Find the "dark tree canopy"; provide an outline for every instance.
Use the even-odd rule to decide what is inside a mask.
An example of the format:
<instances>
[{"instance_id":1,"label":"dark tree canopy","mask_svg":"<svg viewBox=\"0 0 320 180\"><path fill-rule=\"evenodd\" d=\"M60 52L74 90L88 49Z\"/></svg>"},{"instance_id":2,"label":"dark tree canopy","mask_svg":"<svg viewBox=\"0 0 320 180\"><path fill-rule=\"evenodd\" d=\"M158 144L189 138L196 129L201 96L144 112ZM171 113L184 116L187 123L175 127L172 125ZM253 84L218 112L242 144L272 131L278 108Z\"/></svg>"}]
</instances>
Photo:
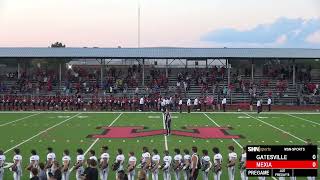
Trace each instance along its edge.
<instances>
[{"instance_id":1,"label":"dark tree canopy","mask_svg":"<svg viewBox=\"0 0 320 180\"><path fill-rule=\"evenodd\" d=\"M51 48L64 48L67 46L61 42L56 42L52 44L51 43Z\"/></svg>"}]
</instances>

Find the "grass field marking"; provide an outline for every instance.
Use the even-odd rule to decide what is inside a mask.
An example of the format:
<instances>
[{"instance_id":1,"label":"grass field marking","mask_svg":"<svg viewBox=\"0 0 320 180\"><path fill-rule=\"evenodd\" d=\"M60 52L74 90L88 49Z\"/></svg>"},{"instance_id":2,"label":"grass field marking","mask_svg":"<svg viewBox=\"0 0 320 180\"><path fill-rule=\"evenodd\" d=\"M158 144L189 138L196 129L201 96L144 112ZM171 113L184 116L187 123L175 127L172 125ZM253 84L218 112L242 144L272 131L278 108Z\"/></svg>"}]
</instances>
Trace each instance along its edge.
<instances>
[{"instance_id":1,"label":"grass field marking","mask_svg":"<svg viewBox=\"0 0 320 180\"><path fill-rule=\"evenodd\" d=\"M84 153L84 157L93 147L100 139L101 138L96 138L94 142L88 147ZM123 113L121 113L107 126L110 127L121 117ZM75 167L74 165L69 171L70 172L72 172ZM110 140L109 141L110 143Z\"/></svg>"},{"instance_id":2,"label":"grass field marking","mask_svg":"<svg viewBox=\"0 0 320 180\"><path fill-rule=\"evenodd\" d=\"M315 124L320 125L320 123L315 122L307 119L296 116L292 115L288 113L287 115L301 120Z\"/></svg>"},{"instance_id":3,"label":"grass field marking","mask_svg":"<svg viewBox=\"0 0 320 180\"><path fill-rule=\"evenodd\" d=\"M203 113L208 119L216 125L216 126L221 127L218 123L217 123L210 117L205 113ZM243 148L243 146L233 138L231 139L241 148Z\"/></svg>"},{"instance_id":4,"label":"grass field marking","mask_svg":"<svg viewBox=\"0 0 320 180\"><path fill-rule=\"evenodd\" d=\"M263 123L271 127L280 131L293 137L298 140L303 142L306 143L306 141L301 138L298 137L288 132L273 125L269 123L257 118L246 113L243 113L250 117Z\"/></svg>"},{"instance_id":5,"label":"grass field marking","mask_svg":"<svg viewBox=\"0 0 320 180\"><path fill-rule=\"evenodd\" d=\"M34 114L21 118L8 122L0 125L0 127L5 126L9 124L23 120L29 118L40 114L41 113L38 113Z\"/></svg>"},{"instance_id":6,"label":"grass field marking","mask_svg":"<svg viewBox=\"0 0 320 180\"><path fill-rule=\"evenodd\" d=\"M28 142L36 137L37 137L42 134L62 124L76 117L82 113L79 113L71 117L56 124L42 131L27 139L22 141L22 142L6 150L4 153L6 153L14 149L15 148L16 148L25 143Z\"/></svg>"},{"instance_id":7,"label":"grass field marking","mask_svg":"<svg viewBox=\"0 0 320 180\"><path fill-rule=\"evenodd\" d=\"M157 114L160 112L158 111L149 112L147 111L142 112L134 111L114 111L110 112L92 111L82 111L82 113L91 114L113 114L117 113L132 114ZM274 114L278 115L285 114L299 114L303 115L307 114L314 115L320 115L320 112L296 112L284 111L280 111L278 112L265 112L261 113L266 115L269 114ZM246 113L251 114L255 114L258 112L247 111L243 111L239 112L235 111L222 112L218 112L214 111L216 112L206 112L204 113L211 114L239 114ZM45 111L37 112L36 110L37 113L44 114L52 113L53 114L69 114L80 113L77 111ZM10 114L14 113L15 114L19 113L26 114L35 113L35 111L4 111L0 111L0 114ZM191 112L191 114L201 114L205 112L203 112ZM171 114L180 114L180 112L171 112ZM182 114L190 114L187 112L182 112Z\"/></svg>"},{"instance_id":8,"label":"grass field marking","mask_svg":"<svg viewBox=\"0 0 320 180\"><path fill-rule=\"evenodd\" d=\"M165 148L165 150L168 150L168 142L167 137L164 133ZM165 122L165 117L163 112L162 114L163 124L163 128L166 129Z\"/></svg>"}]
</instances>

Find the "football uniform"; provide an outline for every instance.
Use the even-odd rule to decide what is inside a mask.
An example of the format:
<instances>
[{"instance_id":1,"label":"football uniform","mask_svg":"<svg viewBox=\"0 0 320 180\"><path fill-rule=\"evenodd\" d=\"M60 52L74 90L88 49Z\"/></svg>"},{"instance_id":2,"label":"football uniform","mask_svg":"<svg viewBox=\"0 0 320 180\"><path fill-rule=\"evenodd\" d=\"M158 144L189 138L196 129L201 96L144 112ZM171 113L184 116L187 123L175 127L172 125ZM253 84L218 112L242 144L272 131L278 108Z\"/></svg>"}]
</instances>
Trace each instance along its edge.
<instances>
[{"instance_id":1,"label":"football uniform","mask_svg":"<svg viewBox=\"0 0 320 180\"><path fill-rule=\"evenodd\" d=\"M130 158L129 156L128 164L132 163L133 161L134 166L132 170L130 171L128 171L128 180L134 180L135 174L135 168L137 160L135 156L131 156Z\"/></svg>"},{"instance_id":2,"label":"football uniform","mask_svg":"<svg viewBox=\"0 0 320 180\"><path fill-rule=\"evenodd\" d=\"M209 172L209 171L211 167L210 157L208 156L203 156L201 159L201 163L203 174L203 180L208 180Z\"/></svg>"},{"instance_id":3,"label":"football uniform","mask_svg":"<svg viewBox=\"0 0 320 180\"><path fill-rule=\"evenodd\" d=\"M182 155L180 154L178 154L174 156L174 160L175 162L173 163L178 163L178 167L175 169L174 170L175 179L178 180L180 180L181 173L180 175L181 169L182 159Z\"/></svg>"},{"instance_id":4,"label":"football uniform","mask_svg":"<svg viewBox=\"0 0 320 180\"><path fill-rule=\"evenodd\" d=\"M84 172L84 168L82 164L81 166L77 168L76 173L76 179L78 180L82 180L81 176L82 176ZM84 159L84 155L80 154L82 155L77 155L77 163L82 163L83 162L85 158Z\"/></svg>"},{"instance_id":5,"label":"football uniform","mask_svg":"<svg viewBox=\"0 0 320 180\"><path fill-rule=\"evenodd\" d=\"M149 177L149 170L147 166L146 167L147 159L150 159L151 156L149 152L146 152L142 154L141 164L142 170L143 168L146 172L146 174L147 180Z\"/></svg>"},{"instance_id":6,"label":"football uniform","mask_svg":"<svg viewBox=\"0 0 320 180\"><path fill-rule=\"evenodd\" d=\"M154 167L160 162L160 155L156 154L152 156L152 160L151 164L152 162L151 168L155 170L152 171L152 180L158 180L158 177L159 171L158 167Z\"/></svg>"},{"instance_id":7,"label":"football uniform","mask_svg":"<svg viewBox=\"0 0 320 180\"><path fill-rule=\"evenodd\" d=\"M118 169L115 171L118 172L122 170L124 170L123 163L124 165L125 156L122 154L120 154L116 156L116 161L120 163Z\"/></svg>"},{"instance_id":8,"label":"football uniform","mask_svg":"<svg viewBox=\"0 0 320 180\"><path fill-rule=\"evenodd\" d=\"M163 160L164 164L163 168L164 174L163 173L164 180L171 180L170 168L172 160L172 157L170 156L164 156Z\"/></svg>"},{"instance_id":9,"label":"football uniform","mask_svg":"<svg viewBox=\"0 0 320 180\"><path fill-rule=\"evenodd\" d=\"M235 165L228 167L228 172L229 180L234 180L235 176ZM229 162L234 161L238 160L237 159L237 154L234 152L232 152L228 154L229 159L228 157Z\"/></svg>"},{"instance_id":10,"label":"football uniform","mask_svg":"<svg viewBox=\"0 0 320 180\"><path fill-rule=\"evenodd\" d=\"M184 180L189 180L190 176L190 170L191 156L189 154L185 154L183 157L183 170Z\"/></svg>"},{"instance_id":11,"label":"football uniform","mask_svg":"<svg viewBox=\"0 0 320 180\"><path fill-rule=\"evenodd\" d=\"M69 168L65 170L62 170L62 180L69 180L70 173ZM62 160L62 164L64 164L64 163L68 164L68 168L69 167L71 160L70 156L63 156Z\"/></svg>"},{"instance_id":12,"label":"football uniform","mask_svg":"<svg viewBox=\"0 0 320 180\"><path fill-rule=\"evenodd\" d=\"M20 155L14 155L13 160L15 162L17 162L16 167L16 171L13 171L13 179L16 180L21 180L22 172L22 166L21 168L22 160L22 156Z\"/></svg>"},{"instance_id":13,"label":"football uniform","mask_svg":"<svg viewBox=\"0 0 320 180\"><path fill-rule=\"evenodd\" d=\"M30 158L30 164L33 163L32 168L31 166L31 170L33 168L38 168L39 160L40 159L38 155L32 155ZM31 171L30 169L30 178L34 177L33 176L32 172Z\"/></svg>"},{"instance_id":14,"label":"football uniform","mask_svg":"<svg viewBox=\"0 0 320 180\"><path fill-rule=\"evenodd\" d=\"M107 180L108 176L109 169L107 165L107 167L103 169L101 169L100 174L100 179L103 180ZM110 157L108 153L102 153L100 159L101 157L100 162L101 164L104 160L105 161L108 163Z\"/></svg>"},{"instance_id":15,"label":"football uniform","mask_svg":"<svg viewBox=\"0 0 320 180\"><path fill-rule=\"evenodd\" d=\"M246 174L246 170L245 166L246 160L246 153L242 153L244 154L241 154L240 163L240 170L241 180L248 180L248 178Z\"/></svg>"},{"instance_id":16,"label":"football uniform","mask_svg":"<svg viewBox=\"0 0 320 180\"><path fill-rule=\"evenodd\" d=\"M94 161L98 162L98 160L96 156L90 156L89 159L92 160L96 160Z\"/></svg>"},{"instance_id":17,"label":"football uniform","mask_svg":"<svg viewBox=\"0 0 320 180\"><path fill-rule=\"evenodd\" d=\"M6 158L5 155L0 155L0 180L3 180L4 172L4 168L3 168L5 161Z\"/></svg>"},{"instance_id":18,"label":"football uniform","mask_svg":"<svg viewBox=\"0 0 320 180\"><path fill-rule=\"evenodd\" d=\"M221 166L222 162L222 158L223 159L221 154L219 153L217 154L215 154L214 157L214 180L218 180L222 179L220 178L222 173Z\"/></svg>"},{"instance_id":19,"label":"football uniform","mask_svg":"<svg viewBox=\"0 0 320 180\"><path fill-rule=\"evenodd\" d=\"M49 179L49 174L51 171L52 163L55 159L56 157L55 153L51 152L53 153L48 153L47 156L47 164L50 160L51 162L51 163L48 167L46 171L47 175L47 179Z\"/></svg>"}]
</instances>

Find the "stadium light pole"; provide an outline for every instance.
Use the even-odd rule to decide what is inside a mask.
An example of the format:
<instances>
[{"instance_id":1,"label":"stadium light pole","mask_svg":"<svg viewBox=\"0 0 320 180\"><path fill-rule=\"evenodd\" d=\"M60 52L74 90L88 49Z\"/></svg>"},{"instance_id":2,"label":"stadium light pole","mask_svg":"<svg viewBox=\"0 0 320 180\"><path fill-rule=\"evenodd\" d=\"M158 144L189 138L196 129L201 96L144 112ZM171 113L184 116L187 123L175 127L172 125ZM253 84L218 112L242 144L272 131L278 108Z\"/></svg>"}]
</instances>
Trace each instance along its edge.
<instances>
[{"instance_id":1,"label":"stadium light pole","mask_svg":"<svg viewBox=\"0 0 320 180\"><path fill-rule=\"evenodd\" d=\"M140 17L141 13L140 15L141 11L140 13L141 9L140 0L138 0L138 22L137 20L138 26L137 24L138 28L138 48L140 48L140 30L141 32L140 27Z\"/></svg>"}]
</instances>

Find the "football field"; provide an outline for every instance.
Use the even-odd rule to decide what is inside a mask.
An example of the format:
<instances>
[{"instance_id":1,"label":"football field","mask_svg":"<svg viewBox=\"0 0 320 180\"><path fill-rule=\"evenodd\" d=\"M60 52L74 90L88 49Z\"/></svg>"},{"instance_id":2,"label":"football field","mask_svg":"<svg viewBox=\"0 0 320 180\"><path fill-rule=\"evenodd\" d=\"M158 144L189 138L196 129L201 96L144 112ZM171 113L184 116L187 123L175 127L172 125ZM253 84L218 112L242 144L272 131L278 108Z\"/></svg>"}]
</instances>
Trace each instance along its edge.
<instances>
[{"instance_id":1,"label":"football field","mask_svg":"<svg viewBox=\"0 0 320 180\"><path fill-rule=\"evenodd\" d=\"M52 147L57 156L57 160L61 162L62 154L64 149L69 149L73 165L76 158L76 149L81 148L87 153L90 149L95 149L98 159L100 155L100 148L106 144L109 148L110 160L114 161L117 149L122 148L126 157L126 165L128 159L127 155L129 151L135 152L137 159L140 159L143 146L147 146L151 152L155 147L159 151L162 159L164 150L168 149L172 157L174 148L191 150L191 146L197 146L199 156L203 149L208 149L212 161L213 156L212 147L219 147L224 160L223 164L222 179L227 180L227 146L234 145L239 158L241 151L241 147L249 144L262 145L295 145L305 144L305 139L311 139L313 144L320 145L320 113L288 112L275 112L258 114L250 112L211 112L205 113L201 112L191 113L172 113L172 134L164 137L164 118L162 113L157 112L39 112L0 112L0 147L4 152L8 162L12 162L13 148L19 148L23 157L23 167L25 168L29 162L30 150L35 149L40 156L40 161L44 163L48 147ZM12 173L6 168L4 180L12 180ZM29 179L29 172L23 169L23 180ZM110 170L109 179L115 179L115 172ZM239 169L237 164L236 179L240 179ZM72 171L70 179L75 179L75 171ZM213 179L212 170L209 179ZM202 179L200 171L198 179ZM161 172L159 179L163 179Z\"/></svg>"}]
</instances>

